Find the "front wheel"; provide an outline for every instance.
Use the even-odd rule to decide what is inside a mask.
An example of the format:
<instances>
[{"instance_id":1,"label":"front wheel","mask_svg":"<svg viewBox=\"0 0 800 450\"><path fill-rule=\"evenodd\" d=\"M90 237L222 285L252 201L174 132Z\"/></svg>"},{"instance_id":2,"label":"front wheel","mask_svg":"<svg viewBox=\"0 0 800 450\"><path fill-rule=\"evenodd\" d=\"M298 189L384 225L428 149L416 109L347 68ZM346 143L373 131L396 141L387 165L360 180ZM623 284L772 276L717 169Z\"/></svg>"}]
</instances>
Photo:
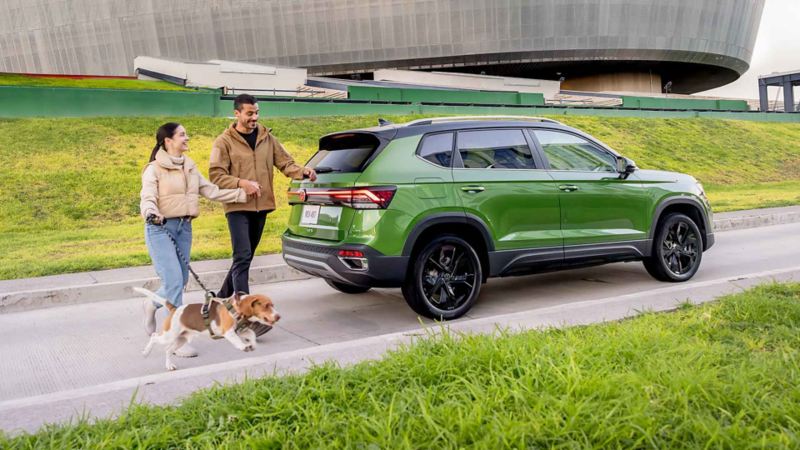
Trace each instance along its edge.
<instances>
[{"instance_id":1,"label":"front wheel","mask_svg":"<svg viewBox=\"0 0 800 450\"><path fill-rule=\"evenodd\" d=\"M350 294L359 294L364 293L370 290L370 287L353 285L335 281L325 279L326 283L331 287L336 290L343 293Z\"/></svg>"},{"instance_id":2,"label":"front wheel","mask_svg":"<svg viewBox=\"0 0 800 450\"><path fill-rule=\"evenodd\" d=\"M471 245L459 237L451 235L444 235L434 239L417 252L411 262L412 266L402 290L406 302L414 311L423 316L439 320L451 320L463 316L476 301L480 291L482 276L482 269L478 255Z\"/></svg>"},{"instance_id":3,"label":"front wheel","mask_svg":"<svg viewBox=\"0 0 800 450\"><path fill-rule=\"evenodd\" d=\"M659 225L655 237L651 256L643 261L645 267L649 274L660 281L679 282L686 281L692 278L699 268L702 259L703 243L699 228L691 218L683 214L673 213L664 218Z\"/></svg>"}]
</instances>

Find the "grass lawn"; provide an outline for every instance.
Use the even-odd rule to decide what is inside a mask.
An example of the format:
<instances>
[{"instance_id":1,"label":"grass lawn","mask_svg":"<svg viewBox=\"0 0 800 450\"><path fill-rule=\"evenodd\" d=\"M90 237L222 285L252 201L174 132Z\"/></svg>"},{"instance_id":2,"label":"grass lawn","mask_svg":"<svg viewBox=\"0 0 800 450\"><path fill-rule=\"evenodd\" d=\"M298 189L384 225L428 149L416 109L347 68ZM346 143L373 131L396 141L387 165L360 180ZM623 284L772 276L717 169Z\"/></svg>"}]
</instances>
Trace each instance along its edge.
<instances>
[{"instance_id":1,"label":"grass lawn","mask_svg":"<svg viewBox=\"0 0 800 450\"><path fill-rule=\"evenodd\" d=\"M748 209L800 205L800 181L783 181L770 183L722 185L712 184L705 186L707 193L715 212L721 212Z\"/></svg>"},{"instance_id":2,"label":"grass lawn","mask_svg":"<svg viewBox=\"0 0 800 450\"><path fill-rule=\"evenodd\" d=\"M15 74L0 73L0 86L46 87L90 88L101 89L118 89L151 90L190 91L194 90L163 81L152 81L128 79L104 78L71 78L30 76Z\"/></svg>"},{"instance_id":3,"label":"grass lawn","mask_svg":"<svg viewBox=\"0 0 800 450\"><path fill-rule=\"evenodd\" d=\"M183 122L191 136L190 155L205 173L212 141L228 125L228 119L188 118L0 119L0 254L0 279L7 279L148 264L141 221L138 217L140 176L154 141L153 135L160 124L171 119ZM800 203L800 124L787 124L721 120L558 117L566 123L585 130L636 161L641 168L683 171L695 176L706 185L715 212ZM325 133L377 124L377 116L264 120L299 163L304 162L313 154L319 137ZM202 207L202 216L196 221L193 259L230 257L230 246L221 206L205 202ZM277 173L275 187L279 208L268 219L268 228L258 252L264 253L279 252L279 234L284 230L288 213L285 196L288 180ZM416 117L389 117L399 123Z\"/></svg>"},{"instance_id":4,"label":"grass lawn","mask_svg":"<svg viewBox=\"0 0 800 450\"><path fill-rule=\"evenodd\" d=\"M501 333L497 336L431 336L379 360L341 369L328 363L302 375L254 379L240 385L214 388L194 394L177 407L133 406L118 419L46 428L35 434L0 441L1 448L210 448L565 448L799 448L800 440L800 284L764 286L700 306L685 305L673 313L647 313L629 320L558 330Z\"/></svg>"}]
</instances>

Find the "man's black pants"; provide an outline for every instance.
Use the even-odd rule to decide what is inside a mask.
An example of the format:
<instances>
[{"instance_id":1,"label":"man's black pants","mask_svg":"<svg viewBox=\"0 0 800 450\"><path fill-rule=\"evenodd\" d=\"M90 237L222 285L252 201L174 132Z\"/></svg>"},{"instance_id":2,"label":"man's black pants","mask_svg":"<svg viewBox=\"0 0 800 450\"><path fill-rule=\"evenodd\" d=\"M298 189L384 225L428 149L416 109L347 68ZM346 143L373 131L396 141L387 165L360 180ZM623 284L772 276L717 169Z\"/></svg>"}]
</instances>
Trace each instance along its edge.
<instances>
[{"instance_id":1,"label":"man's black pants","mask_svg":"<svg viewBox=\"0 0 800 450\"><path fill-rule=\"evenodd\" d=\"M217 295L220 298L228 298L236 292L249 293L249 271L251 263L263 232L268 211L234 211L226 214L233 250L233 263Z\"/></svg>"}]
</instances>

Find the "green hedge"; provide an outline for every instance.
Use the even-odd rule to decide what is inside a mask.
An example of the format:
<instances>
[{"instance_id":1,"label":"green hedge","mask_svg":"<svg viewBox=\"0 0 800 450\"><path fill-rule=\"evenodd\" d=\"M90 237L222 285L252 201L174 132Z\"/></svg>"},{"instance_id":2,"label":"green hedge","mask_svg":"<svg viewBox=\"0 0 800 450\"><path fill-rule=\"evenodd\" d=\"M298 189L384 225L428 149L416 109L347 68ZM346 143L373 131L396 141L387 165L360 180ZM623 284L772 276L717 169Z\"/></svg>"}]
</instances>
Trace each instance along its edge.
<instances>
[{"instance_id":1,"label":"green hedge","mask_svg":"<svg viewBox=\"0 0 800 450\"><path fill-rule=\"evenodd\" d=\"M80 117L103 116L159 116L163 115L182 116L217 116L219 112L219 92L214 90L181 91L71 88L48 87L0 86L0 118L39 117Z\"/></svg>"},{"instance_id":2,"label":"green hedge","mask_svg":"<svg viewBox=\"0 0 800 450\"><path fill-rule=\"evenodd\" d=\"M668 98L639 97L631 96L622 96L623 108L633 108L638 109L643 108L666 109L714 110L735 111L749 111L749 106L745 100L724 100L702 99Z\"/></svg>"}]
</instances>

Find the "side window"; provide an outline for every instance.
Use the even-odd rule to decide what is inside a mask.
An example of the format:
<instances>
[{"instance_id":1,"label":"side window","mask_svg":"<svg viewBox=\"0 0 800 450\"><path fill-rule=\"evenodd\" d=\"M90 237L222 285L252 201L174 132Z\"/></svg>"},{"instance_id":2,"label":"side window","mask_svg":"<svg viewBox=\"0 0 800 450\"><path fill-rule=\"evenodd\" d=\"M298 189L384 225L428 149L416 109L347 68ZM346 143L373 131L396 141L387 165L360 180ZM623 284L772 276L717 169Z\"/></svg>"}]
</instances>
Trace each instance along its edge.
<instances>
[{"instance_id":1,"label":"side window","mask_svg":"<svg viewBox=\"0 0 800 450\"><path fill-rule=\"evenodd\" d=\"M613 155L598 147L584 138L572 134L550 130L533 130L549 162L551 169L556 170L610 172L616 172L616 161Z\"/></svg>"},{"instance_id":2,"label":"side window","mask_svg":"<svg viewBox=\"0 0 800 450\"><path fill-rule=\"evenodd\" d=\"M458 149L465 168L516 169L536 169L533 157L522 130L516 129L500 129L496 130L463 131L458 133Z\"/></svg>"},{"instance_id":3,"label":"side window","mask_svg":"<svg viewBox=\"0 0 800 450\"><path fill-rule=\"evenodd\" d=\"M453 133L443 133L439 134L434 134L425 136L418 150L418 155L436 165L449 168L451 164L453 145Z\"/></svg>"}]
</instances>

